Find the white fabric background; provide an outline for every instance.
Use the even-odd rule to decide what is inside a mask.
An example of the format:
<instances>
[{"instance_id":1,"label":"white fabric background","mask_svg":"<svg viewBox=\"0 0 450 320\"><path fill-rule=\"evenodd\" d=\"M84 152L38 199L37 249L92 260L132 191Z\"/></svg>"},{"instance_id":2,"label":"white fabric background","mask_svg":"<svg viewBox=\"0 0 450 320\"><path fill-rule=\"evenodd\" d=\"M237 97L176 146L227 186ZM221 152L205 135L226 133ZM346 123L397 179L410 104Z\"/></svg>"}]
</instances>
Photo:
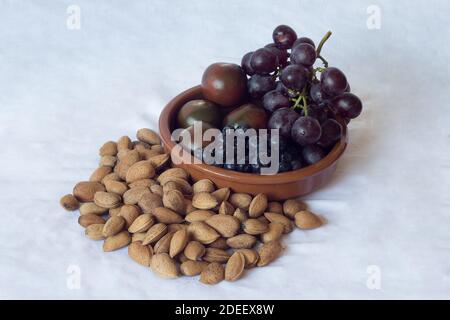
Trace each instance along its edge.
<instances>
[{"instance_id":1,"label":"white fabric background","mask_svg":"<svg viewBox=\"0 0 450 320\"><path fill-rule=\"evenodd\" d=\"M450 298L450 149L450 107L448 2L443 0L403 1L286 1L226 1L34 1L0 0L0 215L0 298L41 298L210 299L409 298ZM78 181L88 177L97 164L97 149L103 142L127 134L131 136L140 127L156 127L160 110L177 93L199 83L204 68L215 61L239 62L244 53L270 42L272 29L281 22L293 26L300 36L309 36L318 41L329 28L335 33L322 52L332 64L345 71L355 92L365 101L362 116L350 124L350 144L332 181L320 190L305 198L313 210L329 220L323 228L309 232L296 231L284 239L287 249L281 258L266 268L250 270L241 281L210 287L202 285L195 279L162 280L129 259L125 250L107 254L102 252L100 243L87 240L76 220L78 215L61 210L57 201ZM81 7L81 30L66 29L67 7L70 3ZM368 30L366 8L373 3L381 8L381 30ZM379 266L381 273L381 290L370 290L366 285L369 265ZM69 290L66 284L71 264L81 268L81 289Z\"/></svg>"}]
</instances>

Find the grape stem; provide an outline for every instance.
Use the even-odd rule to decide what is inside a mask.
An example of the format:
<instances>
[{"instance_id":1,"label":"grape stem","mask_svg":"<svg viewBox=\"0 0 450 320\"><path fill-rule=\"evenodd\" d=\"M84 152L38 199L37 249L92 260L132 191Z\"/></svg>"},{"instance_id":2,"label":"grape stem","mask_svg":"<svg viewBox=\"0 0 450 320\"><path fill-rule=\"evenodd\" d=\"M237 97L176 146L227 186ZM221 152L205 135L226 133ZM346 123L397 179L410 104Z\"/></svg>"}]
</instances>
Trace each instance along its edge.
<instances>
[{"instance_id":1,"label":"grape stem","mask_svg":"<svg viewBox=\"0 0 450 320\"><path fill-rule=\"evenodd\" d=\"M308 106L306 94L306 85L302 92L296 99L293 99L295 102L292 108L294 110L301 108L303 111L305 116L308 116Z\"/></svg>"},{"instance_id":2,"label":"grape stem","mask_svg":"<svg viewBox=\"0 0 450 320\"><path fill-rule=\"evenodd\" d=\"M317 51L317 56L320 57L321 57L321 51L323 46L327 40L331 37L332 33L331 31L328 31L321 40L317 48L316 53Z\"/></svg>"},{"instance_id":3,"label":"grape stem","mask_svg":"<svg viewBox=\"0 0 450 320\"><path fill-rule=\"evenodd\" d=\"M325 68L328 68L328 61L320 55L318 55L317 58L321 60Z\"/></svg>"}]
</instances>

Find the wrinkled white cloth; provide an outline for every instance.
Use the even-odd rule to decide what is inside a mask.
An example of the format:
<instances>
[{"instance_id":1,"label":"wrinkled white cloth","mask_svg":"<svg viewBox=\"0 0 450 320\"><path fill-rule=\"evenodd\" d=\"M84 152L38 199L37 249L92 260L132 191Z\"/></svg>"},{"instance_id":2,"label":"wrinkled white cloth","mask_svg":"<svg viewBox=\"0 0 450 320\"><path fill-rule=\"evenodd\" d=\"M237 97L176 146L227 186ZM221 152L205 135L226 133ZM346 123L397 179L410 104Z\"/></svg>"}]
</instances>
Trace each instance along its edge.
<instances>
[{"instance_id":1,"label":"wrinkled white cloth","mask_svg":"<svg viewBox=\"0 0 450 320\"><path fill-rule=\"evenodd\" d=\"M111 299L276 299L347 298L377 299L388 298L450 298L450 107L448 2L443 0L393 1L242 1L65 1L5 1L0 2L0 209L0 298ZM205 66L218 61L240 62L242 55L270 42L273 28L282 23L293 26L300 36L308 36L317 41L330 29L334 34L322 51L332 65L340 68L347 74L352 90L364 100L364 113L350 124L350 143L331 182L305 199L312 209L327 219L327 225L317 230L305 232L297 230L285 238L286 249L282 257L267 267L249 270L241 280L210 287L200 284L196 278L160 279L128 258L126 250L106 254L102 252L101 243L87 240L77 222L77 214L65 212L58 204L60 196L70 192L75 183L88 177L98 162L97 150L103 142L125 135L133 136L139 127L156 127L160 111L170 99L183 90L198 84ZM80 29L76 29L76 8L80 9ZM380 29L373 29L380 17Z\"/></svg>"}]
</instances>

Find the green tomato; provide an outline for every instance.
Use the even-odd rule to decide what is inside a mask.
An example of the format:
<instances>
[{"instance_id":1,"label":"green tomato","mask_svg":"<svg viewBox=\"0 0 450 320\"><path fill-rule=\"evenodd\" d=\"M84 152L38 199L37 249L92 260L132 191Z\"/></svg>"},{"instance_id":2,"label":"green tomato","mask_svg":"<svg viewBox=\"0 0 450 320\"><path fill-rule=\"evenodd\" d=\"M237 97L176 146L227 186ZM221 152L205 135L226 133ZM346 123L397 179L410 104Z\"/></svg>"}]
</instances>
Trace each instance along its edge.
<instances>
[{"instance_id":1,"label":"green tomato","mask_svg":"<svg viewBox=\"0 0 450 320\"><path fill-rule=\"evenodd\" d=\"M181 128L187 128L194 125L194 122L199 121L205 122L215 129L221 127L222 119L220 107L210 101L197 99L189 101L183 105L178 114L178 126Z\"/></svg>"}]
</instances>

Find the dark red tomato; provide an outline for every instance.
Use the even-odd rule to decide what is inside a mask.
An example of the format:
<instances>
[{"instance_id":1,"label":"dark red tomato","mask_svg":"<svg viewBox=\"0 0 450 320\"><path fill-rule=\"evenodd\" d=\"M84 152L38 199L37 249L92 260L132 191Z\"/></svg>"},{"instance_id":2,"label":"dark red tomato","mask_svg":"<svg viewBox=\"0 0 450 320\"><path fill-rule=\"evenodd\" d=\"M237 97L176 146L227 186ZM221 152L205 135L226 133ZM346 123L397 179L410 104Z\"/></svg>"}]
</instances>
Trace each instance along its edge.
<instances>
[{"instance_id":1,"label":"dark red tomato","mask_svg":"<svg viewBox=\"0 0 450 320\"><path fill-rule=\"evenodd\" d=\"M230 63L214 63L207 68L204 73L202 79L202 91L205 98L224 107L234 107L240 103L244 98L247 91L246 87L247 83L247 78L244 71L239 65Z\"/></svg>"},{"instance_id":2,"label":"dark red tomato","mask_svg":"<svg viewBox=\"0 0 450 320\"><path fill-rule=\"evenodd\" d=\"M267 128L268 117L266 111L262 108L256 105L251 103L247 103L232 111L225 117L223 125L231 125L235 124L246 125L252 128L257 129L263 129Z\"/></svg>"},{"instance_id":3,"label":"dark red tomato","mask_svg":"<svg viewBox=\"0 0 450 320\"><path fill-rule=\"evenodd\" d=\"M178 126L181 128L185 128L189 127L193 125L195 121L202 121L206 123L215 128L219 128L222 122L221 109L215 104L209 101L205 100L198 99L189 101L183 105L178 114Z\"/></svg>"}]
</instances>

